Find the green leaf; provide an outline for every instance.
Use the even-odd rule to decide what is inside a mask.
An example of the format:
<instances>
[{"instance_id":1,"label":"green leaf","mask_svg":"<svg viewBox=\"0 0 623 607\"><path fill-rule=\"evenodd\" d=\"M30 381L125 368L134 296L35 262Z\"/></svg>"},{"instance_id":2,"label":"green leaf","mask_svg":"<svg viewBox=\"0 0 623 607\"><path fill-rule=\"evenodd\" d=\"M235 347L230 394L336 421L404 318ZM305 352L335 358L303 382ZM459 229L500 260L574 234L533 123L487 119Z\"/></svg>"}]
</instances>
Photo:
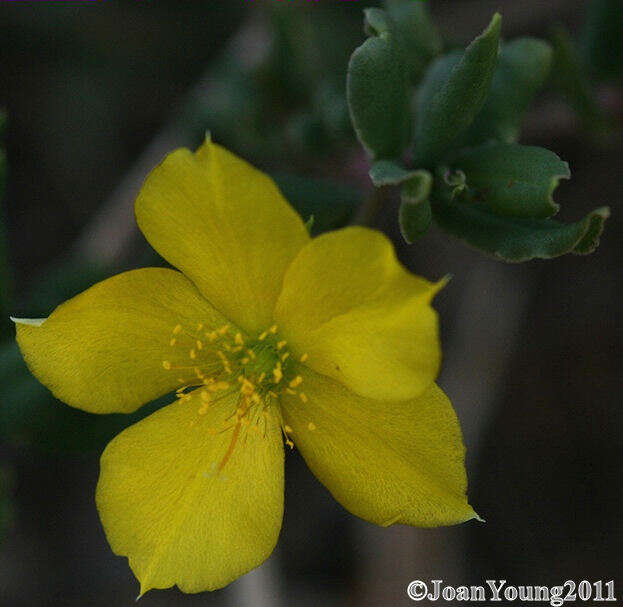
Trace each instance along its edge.
<instances>
[{"instance_id":1,"label":"green leaf","mask_svg":"<svg viewBox=\"0 0 623 607\"><path fill-rule=\"evenodd\" d=\"M466 178L466 183L474 200L498 215L524 217L548 217L556 214L559 209L552 196L560 180L570 178L569 166L551 151L537 147L500 143L491 143L474 148L466 149L457 156L452 163L454 167L463 171Z\"/></svg>"},{"instance_id":2,"label":"green leaf","mask_svg":"<svg viewBox=\"0 0 623 607\"><path fill-rule=\"evenodd\" d=\"M315 179L290 174L280 173L272 176L286 198L303 218L313 217L312 231L314 235L346 225L352 218L362 201L361 195L350 187L324 179Z\"/></svg>"},{"instance_id":3,"label":"green leaf","mask_svg":"<svg viewBox=\"0 0 623 607\"><path fill-rule=\"evenodd\" d=\"M427 3L410 0L385 0L386 11L392 19L394 30L403 47L408 72L412 82L416 82L422 74L429 62L442 51L442 39L430 16Z\"/></svg>"},{"instance_id":4,"label":"green leaf","mask_svg":"<svg viewBox=\"0 0 623 607\"><path fill-rule=\"evenodd\" d=\"M377 36L390 31L392 28L391 20L388 14L384 10L377 8L368 8L364 10L364 31L369 36Z\"/></svg>"},{"instance_id":5,"label":"green leaf","mask_svg":"<svg viewBox=\"0 0 623 607\"><path fill-rule=\"evenodd\" d=\"M433 181L431 174L427 171L421 170L414 173L413 177L404 183L401 192L401 204L399 214L399 222L401 233L407 243L412 244L426 233L432 219L432 212L429 198Z\"/></svg>"},{"instance_id":6,"label":"green leaf","mask_svg":"<svg viewBox=\"0 0 623 607\"><path fill-rule=\"evenodd\" d=\"M537 92L542 87L550 73L553 53L550 45L540 40L532 38L521 38L502 45L487 101L471 126L465 139L471 146L492 139L510 143L517 140L525 113Z\"/></svg>"},{"instance_id":7,"label":"green leaf","mask_svg":"<svg viewBox=\"0 0 623 607\"><path fill-rule=\"evenodd\" d=\"M359 140L368 153L374 158L399 158L409 143L411 131L410 91L407 72L400 47L392 33L385 31L377 37L370 38L354 51L349 62L347 78L347 97L352 124Z\"/></svg>"},{"instance_id":8,"label":"green leaf","mask_svg":"<svg viewBox=\"0 0 623 607\"><path fill-rule=\"evenodd\" d=\"M582 48L586 65L597 78L607 80L619 77L623 74L623 2L619 0L592 0L588 5L588 10Z\"/></svg>"},{"instance_id":9,"label":"green leaf","mask_svg":"<svg viewBox=\"0 0 623 607\"><path fill-rule=\"evenodd\" d=\"M605 207L594 210L583 219L567 225L551 219L539 219L512 217L501 217L490 212L487 208L460 200L450 201L444 196L436 196L432 206L434 219L444 230L471 245L502 260L510 262L522 262L537 258L550 259L567 253L584 254L591 253L598 245L605 221L609 216L609 209Z\"/></svg>"},{"instance_id":10,"label":"green leaf","mask_svg":"<svg viewBox=\"0 0 623 607\"><path fill-rule=\"evenodd\" d=\"M412 178L417 175L419 171L405 169L399 164L393 161L387 160L379 160L373 164L369 172L370 177L376 187L380 187L390 185L398 185Z\"/></svg>"},{"instance_id":11,"label":"green leaf","mask_svg":"<svg viewBox=\"0 0 623 607\"><path fill-rule=\"evenodd\" d=\"M436 164L444 155L450 147L467 129L483 106L489 92L497 60L501 27L501 17L496 13L485 31L470 44L458 62L455 54L441 58L432 64L424 78L418 94L417 103L417 120L414 155L416 166L430 167Z\"/></svg>"}]
</instances>

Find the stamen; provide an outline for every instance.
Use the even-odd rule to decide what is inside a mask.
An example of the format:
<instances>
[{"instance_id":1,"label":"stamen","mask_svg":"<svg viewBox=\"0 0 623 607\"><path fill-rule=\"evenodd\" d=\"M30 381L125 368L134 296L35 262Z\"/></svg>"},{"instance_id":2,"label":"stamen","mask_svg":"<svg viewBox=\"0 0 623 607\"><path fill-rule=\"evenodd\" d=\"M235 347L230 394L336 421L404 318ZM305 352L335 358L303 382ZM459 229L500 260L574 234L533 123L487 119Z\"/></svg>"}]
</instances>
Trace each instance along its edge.
<instances>
[{"instance_id":1,"label":"stamen","mask_svg":"<svg viewBox=\"0 0 623 607\"><path fill-rule=\"evenodd\" d=\"M170 361L165 361L167 360L163 361L162 360L162 365L164 369L168 371L169 370L171 369L171 365Z\"/></svg>"},{"instance_id":2,"label":"stamen","mask_svg":"<svg viewBox=\"0 0 623 607\"><path fill-rule=\"evenodd\" d=\"M182 329L182 325L181 324L177 324L174 328L173 330L173 334L175 334L175 335L180 333Z\"/></svg>"},{"instance_id":3,"label":"stamen","mask_svg":"<svg viewBox=\"0 0 623 607\"><path fill-rule=\"evenodd\" d=\"M284 428L285 432L288 433L292 433L293 431L293 430L289 425L285 425Z\"/></svg>"},{"instance_id":4,"label":"stamen","mask_svg":"<svg viewBox=\"0 0 623 607\"><path fill-rule=\"evenodd\" d=\"M189 355L191 359L195 359L196 357L196 352L194 348L190 350Z\"/></svg>"},{"instance_id":5,"label":"stamen","mask_svg":"<svg viewBox=\"0 0 623 607\"><path fill-rule=\"evenodd\" d=\"M308 354L306 353L304 353L300 358L300 362L305 362L308 358Z\"/></svg>"},{"instance_id":6,"label":"stamen","mask_svg":"<svg viewBox=\"0 0 623 607\"><path fill-rule=\"evenodd\" d=\"M277 350L281 350L287 343L288 342L284 340L277 342Z\"/></svg>"},{"instance_id":7,"label":"stamen","mask_svg":"<svg viewBox=\"0 0 623 607\"><path fill-rule=\"evenodd\" d=\"M276 334L278 329L277 325L275 324L276 325L271 326L268 331L273 334Z\"/></svg>"},{"instance_id":8,"label":"stamen","mask_svg":"<svg viewBox=\"0 0 623 607\"><path fill-rule=\"evenodd\" d=\"M203 348L203 344L200 340L196 340L196 343L197 349L201 350Z\"/></svg>"},{"instance_id":9,"label":"stamen","mask_svg":"<svg viewBox=\"0 0 623 607\"><path fill-rule=\"evenodd\" d=\"M308 424L308 428L311 432L312 431L316 430L316 426L313 422L309 422Z\"/></svg>"},{"instance_id":10,"label":"stamen","mask_svg":"<svg viewBox=\"0 0 623 607\"><path fill-rule=\"evenodd\" d=\"M299 396L300 400L304 403L306 403L308 402L308 398L305 393L301 392L300 391Z\"/></svg>"},{"instance_id":11,"label":"stamen","mask_svg":"<svg viewBox=\"0 0 623 607\"><path fill-rule=\"evenodd\" d=\"M176 340L175 338L172 338L169 343L171 347L175 346Z\"/></svg>"},{"instance_id":12,"label":"stamen","mask_svg":"<svg viewBox=\"0 0 623 607\"><path fill-rule=\"evenodd\" d=\"M241 345L245 344L244 343L242 336L240 332L239 332L237 333L236 334L234 340L236 344Z\"/></svg>"}]
</instances>

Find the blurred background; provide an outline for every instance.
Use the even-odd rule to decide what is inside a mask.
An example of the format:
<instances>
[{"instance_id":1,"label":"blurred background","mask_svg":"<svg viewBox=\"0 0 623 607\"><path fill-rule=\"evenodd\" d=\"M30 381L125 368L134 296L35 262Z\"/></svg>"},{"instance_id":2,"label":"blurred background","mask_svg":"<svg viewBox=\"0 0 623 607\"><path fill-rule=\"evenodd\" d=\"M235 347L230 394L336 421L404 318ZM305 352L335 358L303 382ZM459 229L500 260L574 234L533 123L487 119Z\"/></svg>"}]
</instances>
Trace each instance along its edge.
<instances>
[{"instance_id":1,"label":"blurred background","mask_svg":"<svg viewBox=\"0 0 623 607\"><path fill-rule=\"evenodd\" d=\"M412 579L442 579L449 584L483 584L486 578L505 579L514 584L561 584L566 580L615 580L619 599L623 596L623 464L621 218L618 209L623 171L622 38L608 35L620 25L621 11L604 21L591 2L571 0L430 0L431 11L448 45L465 44L483 29L496 9L503 13L505 39L527 34L551 40L555 26L565 27L587 77L571 91L568 81L549 83L528 115L520 141L549 148L571 163L572 178L556 192L566 220L575 220L596 206L611 205L613 214L595 254L510 265L494 261L433 228L417 245L406 246L397 229L397 202L390 194L375 223L395 240L400 258L412 270L434 280L450 272L455 277L435 302L441 316L445 358L440 384L451 397L461 421L466 442L470 501L487 522L442 529L377 528L347 514L312 476L296 451L287 455L285 520L279 545L267 564L221 591L187 597L175 589L151 592L141 599L141 606L208 605L409 605L405 587ZM366 156L355 139L345 103L345 76L349 55L363 40L362 9L377 2L256 1L132 3L112 0L104 3L2 3L0 10L0 106L7 113L2 125L7 177L0 222L0 309L3 316L45 317L55 306L98 280L130 268L162 263L135 228L131 205L146 173L173 147L198 145L205 133L272 174L305 220L313 213L317 232L348 223L372 192ZM131 605L139 590L125 559L114 556L107 545L94 504L99 454L109 438L143 415L93 417L60 404L29 375L16 348L11 324L2 320L0 352L0 605L14 607Z\"/></svg>"}]
</instances>

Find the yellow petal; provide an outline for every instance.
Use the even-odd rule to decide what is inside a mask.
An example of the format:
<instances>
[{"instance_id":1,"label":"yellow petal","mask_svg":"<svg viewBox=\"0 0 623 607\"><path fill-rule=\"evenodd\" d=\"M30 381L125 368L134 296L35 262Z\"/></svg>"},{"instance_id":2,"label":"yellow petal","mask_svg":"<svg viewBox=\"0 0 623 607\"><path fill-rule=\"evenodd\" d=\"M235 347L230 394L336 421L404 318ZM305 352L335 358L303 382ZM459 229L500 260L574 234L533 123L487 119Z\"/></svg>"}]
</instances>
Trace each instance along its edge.
<instances>
[{"instance_id":1,"label":"yellow petal","mask_svg":"<svg viewBox=\"0 0 623 607\"><path fill-rule=\"evenodd\" d=\"M275 319L280 333L297 355L308 354L308 365L320 373L333 377L360 395L372 398L402 400L419 396L437 377L441 357L437 316L429 303L439 287L406 271L397 260L391 242L379 232L359 227L352 227L323 235L311 241L298 255L288 270L275 312Z\"/></svg>"},{"instance_id":2,"label":"yellow petal","mask_svg":"<svg viewBox=\"0 0 623 607\"><path fill-rule=\"evenodd\" d=\"M454 524L478 517L466 501L466 475L464 467L464 451L459 424L448 398L434 383L419 398L403 402L376 401L359 397L332 379L303 369L303 385L307 399L304 404L296 395L283 395L282 402L284 421L292 428L291 437L312 471L346 509L365 520L385 526L397 523L426 527Z\"/></svg>"},{"instance_id":3,"label":"yellow petal","mask_svg":"<svg viewBox=\"0 0 623 607\"><path fill-rule=\"evenodd\" d=\"M209 301L224 315L249 332L259 332L269 326L273 309L280 290L286 268L309 237L301 219L288 204L272 180L229 152L208 141L194 154L185 148L173 152L149 175L136 201L135 210L139 227L153 247L165 258L189 277Z\"/></svg>"},{"instance_id":4,"label":"yellow petal","mask_svg":"<svg viewBox=\"0 0 623 607\"><path fill-rule=\"evenodd\" d=\"M195 344L191 336L200 321L213 328L224 325L225 321L199 293L194 285L180 273L169 269L149 268L123 273L101 282L61 305L43 322L17 320L17 339L24 357L33 374L61 400L72 406L94 413L130 412L147 402L172 391L180 385L179 379L194 377L190 363L186 343ZM165 369L162 362L168 362L172 368L185 365L185 369ZM175 346L170 345L177 330ZM205 359L208 352L201 352Z\"/></svg>"},{"instance_id":5,"label":"yellow petal","mask_svg":"<svg viewBox=\"0 0 623 607\"><path fill-rule=\"evenodd\" d=\"M141 594L152 588L167 588L175 584L184 592L197 592L221 588L263 562L273 550L281 527L283 508L283 446L276 417L262 418L257 427L252 423L237 426L235 417L228 419L235 411L237 399L232 396L213 403L203 415L197 414L202 402L196 391L189 399L168 406L127 429L109 444L101 458L101 472L96 495L97 506L109 543L116 554L128 557L130 566L141 584Z\"/></svg>"}]
</instances>

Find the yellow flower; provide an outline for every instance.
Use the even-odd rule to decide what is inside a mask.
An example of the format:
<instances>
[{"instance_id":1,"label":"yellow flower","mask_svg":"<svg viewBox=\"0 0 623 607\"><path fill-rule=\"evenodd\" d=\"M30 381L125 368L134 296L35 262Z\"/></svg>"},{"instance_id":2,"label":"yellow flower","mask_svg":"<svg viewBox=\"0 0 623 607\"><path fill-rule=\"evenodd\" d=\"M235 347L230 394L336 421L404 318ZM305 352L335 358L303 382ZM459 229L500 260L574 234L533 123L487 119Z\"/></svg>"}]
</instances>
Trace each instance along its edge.
<instances>
[{"instance_id":1,"label":"yellow flower","mask_svg":"<svg viewBox=\"0 0 623 607\"><path fill-rule=\"evenodd\" d=\"M282 522L284 445L296 445L312 471L346 509L367 520L383 526L399 523L426 527L458 523L477 517L465 497L464 449L456 416L445 394L434 384L440 361L437 316L429 304L440 286L410 274L398 263L391 243L379 232L355 226L310 239L304 224L268 177L208 140L195 154L183 149L173 152L149 175L135 203L136 219L147 240L178 270L150 268L126 272L98 284L60 306L45 320L16 320L18 343L31 370L57 397L72 406L94 413L130 413L148 401L175 391L178 399L118 435L104 451L95 501L113 552L126 556L144 591L176 585L185 593L221 588L263 562L274 549Z\"/></svg>"}]
</instances>

